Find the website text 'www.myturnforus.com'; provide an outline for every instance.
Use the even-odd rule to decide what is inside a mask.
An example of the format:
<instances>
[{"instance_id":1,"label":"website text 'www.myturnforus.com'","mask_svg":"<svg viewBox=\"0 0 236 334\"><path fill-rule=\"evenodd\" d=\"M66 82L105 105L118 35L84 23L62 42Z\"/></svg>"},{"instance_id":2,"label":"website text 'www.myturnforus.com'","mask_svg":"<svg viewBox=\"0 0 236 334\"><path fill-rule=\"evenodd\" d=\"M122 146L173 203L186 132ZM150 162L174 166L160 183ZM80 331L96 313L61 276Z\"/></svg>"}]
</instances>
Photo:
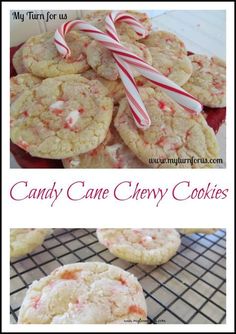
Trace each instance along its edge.
<instances>
[{"instance_id":1,"label":"website text 'www.myturnforus.com'","mask_svg":"<svg viewBox=\"0 0 236 334\"><path fill-rule=\"evenodd\" d=\"M205 164L203 165L210 164L223 164L223 159L221 158L208 159L206 158L196 158L192 157L190 158L149 158L149 164L166 164L178 166L179 165L184 165L189 164L192 166L198 164Z\"/></svg>"}]
</instances>

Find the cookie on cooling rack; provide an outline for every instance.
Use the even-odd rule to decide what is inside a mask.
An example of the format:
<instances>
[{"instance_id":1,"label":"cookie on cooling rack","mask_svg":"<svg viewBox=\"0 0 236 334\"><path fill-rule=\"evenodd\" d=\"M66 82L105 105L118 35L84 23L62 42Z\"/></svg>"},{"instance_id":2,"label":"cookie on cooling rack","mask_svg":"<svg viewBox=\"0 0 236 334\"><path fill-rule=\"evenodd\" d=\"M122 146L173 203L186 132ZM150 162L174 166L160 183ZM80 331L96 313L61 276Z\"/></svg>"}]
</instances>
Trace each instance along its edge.
<instances>
[{"instance_id":1,"label":"cookie on cooling rack","mask_svg":"<svg viewBox=\"0 0 236 334\"><path fill-rule=\"evenodd\" d=\"M44 229L38 228L40 229L32 228L18 228L14 229L10 229L10 256L13 257L17 257L25 255L31 252L43 243L45 238L50 234L52 233L52 229Z\"/></svg>"},{"instance_id":2,"label":"cookie on cooling rack","mask_svg":"<svg viewBox=\"0 0 236 334\"><path fill-rule=\"evenodd\" d=\"M65 38L66 42L71 51L71 57L68 59L64 59L57 51L54 41L54 33L49 32L34 36L27 40L22 49L23 63L28 72L30 72L35 75L43 78L60 76L61 75L82 73L89 68L85 53L85 49L91 40L87 35L74 31L70 31Z\"/></svg>"},{"instance_id":3,"label":"cookie on cooling rack","mask_svg":"<svg viewBox=\"0 0 236 334\"><path fill-rule=\"evenodd\" d=\"M97 229L97 235L99 242L108 248L111 253L118 257L131 262L149 265L160 265L167 262L169 260L175 255L180 245L180 237L178 232L174 229L168 229L163 228L159 229Z\"/></svg>"},{"instance_id":4,"label":"cookie on cooling rack","mask_svg":"<svg viewBox=\"0 0 236 334\"><path fill-rule=\"evenodd\" d=\"M183 87L184 89L195 97L204 105L213 108L218 108L226 106L226 63L221 59L217 57L213 57L209 58L207 56L196 54L189 56L193 66L193 72L190 78Z\"/></svg>"},{"instance_id":5,"label":"cookie on cooling rack","mask_svg":"<svg viewBox=\"0 0 236 334\"><path fill-rule=\"evenodd\" d=\"M121 101L118 112L115 118L114 124L121 137L125 143L144 164L154 168L205 168L214 167L214 164L210 163L205 159L211 159L218 158L219 152L218 144L213 130L208 126L202 114L197 115L186 110L172 100L159 88L144 87L139 87L139 92L145 105L151 120L151 127L143 131L137 127L134 121L126 97ZM177 161L179 157L183 163L177 164L165 162L166 161ZM195 159L192 164L191 157ZM149 162L151 158L153 163Z\"/></svg>"},{"instance_id":6,"label":"cookie on cooling rack","mask_svg":"<svg viewBox=\"0 0 236 334\"><path fill-rule=\"evenodd\" d=\"M142 288L137 279L130 273L113 265L97 262L88 262L65 265L54 270L50 275L32 283L27 292L19 313L18 323L23 324L94 324L123 323L127 322L136 323L141 320L146 321L147 317L147 313L146 304Z\"/></svg>"},{"instance_id":7,"label":"cookie on cooling rack","mask_svg":"<svg viewBox=\"0 0 236 334\"><path fill-rule=\"evenodd\" d=\"M213 234L219 229L213 228L209 228L211 229L207 228L179 228L178 230L180 233L188 235L196 233L205 234Z\"/></svg>"},{"instance_id":8,"label":"cookie on cooling rack","mask_svg":"<svg viewBox=\"0 0 236 334\"><path fill-rule=\"evenodd\" d=\"M37 157L53 159L62 159L87 152L97 147L105 138L111 121L113 109L113 104L112 99L107 96L107 90L98 80L88 80L79 75L69 75L46 79L38 86L21 94L18 98L11 106L11 138L14 143L32 155Z\"/></svg>"}]
</instances>

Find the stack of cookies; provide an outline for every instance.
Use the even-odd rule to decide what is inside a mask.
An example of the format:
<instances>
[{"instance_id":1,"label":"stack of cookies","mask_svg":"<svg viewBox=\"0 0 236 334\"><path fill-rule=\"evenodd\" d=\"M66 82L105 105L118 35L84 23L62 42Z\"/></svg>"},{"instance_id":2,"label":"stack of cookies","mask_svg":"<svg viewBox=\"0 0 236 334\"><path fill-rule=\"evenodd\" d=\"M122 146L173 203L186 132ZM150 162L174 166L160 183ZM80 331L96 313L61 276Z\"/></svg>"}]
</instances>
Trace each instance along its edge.
<instances>
[{"instance_id":1,"label":"stack of cookies","mask_svg":"<svg viewBox=\"0 0 236 334\"><path fill-rule=\"evenodd\" d=\"M66 41L72 52L70 59L64 59L57 51L54 41L54 33L46 33L29 38L14 55L13 64L18 75L11 78L11 141L34 157L53 159L61 159L65 168L171 168L175 167L188 168L204 168L215 167L211 160L219 157L219 148L214 132L208 125L203 115L195 115L176 103L160 89L141 77L137 71L133 72L142 98L151 120L150 128L143 130L137 128L131 114L122 83L111 52L83 33L71 30L66 37ZM118 34L123 45L194 96L204 105L213 108L225 107L225 62L215 57L209 58L202 55L188 55L184 43L174 34L163 31L152 31L150 18L144 13L131 12L146 28L149 34L144 40L127 24L123 22L116 25ZM84 20L104 31L107 11L92 11L84 16ZM179 159L185 162L177 165L168 163Z\"/></svg>"}]
</instances>

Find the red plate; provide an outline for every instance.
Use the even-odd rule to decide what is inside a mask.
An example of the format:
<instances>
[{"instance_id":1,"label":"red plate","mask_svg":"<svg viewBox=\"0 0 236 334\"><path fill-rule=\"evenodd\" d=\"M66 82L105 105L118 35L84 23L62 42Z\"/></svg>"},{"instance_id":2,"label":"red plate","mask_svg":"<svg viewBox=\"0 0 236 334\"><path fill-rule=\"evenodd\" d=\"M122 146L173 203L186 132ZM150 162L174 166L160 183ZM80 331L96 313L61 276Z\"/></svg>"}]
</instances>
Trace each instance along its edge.
<instances>
[{"instance_id":1,"label":"red plate","mask_svg":"<svg viewBox=\"0 0 236 334\"><path fill-rule=\"evenodd\" d=\"M33 157L23 150L16 145L10 142L10 150L19 166L23 168L63 168L61 160L48 159L44 159ZM226 107L222 108L210 108L204 106L204 112L208 125L213 128L216 134L221 126L225 121L226 115ZM12 58L15 52L19 49L22 44L17 46L10 49L10 77L17 75L13 66L12 62ZM188 55L194 54L192 52L188 52Z\"/></svg>"}]
</instances>

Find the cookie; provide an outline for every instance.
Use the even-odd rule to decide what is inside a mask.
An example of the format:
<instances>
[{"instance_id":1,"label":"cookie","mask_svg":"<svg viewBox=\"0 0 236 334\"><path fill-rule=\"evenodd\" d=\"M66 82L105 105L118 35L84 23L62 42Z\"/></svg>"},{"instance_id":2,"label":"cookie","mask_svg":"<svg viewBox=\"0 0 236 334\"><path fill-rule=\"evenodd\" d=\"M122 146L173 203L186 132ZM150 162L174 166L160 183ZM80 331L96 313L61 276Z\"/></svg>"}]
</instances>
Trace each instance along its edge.
<instances>
[{"instance_id":1,"label":"cookie","mask_svg":"<svg viewBox=\"0 0 236 334\"><path fill-rule=\"evenodd\" d=\"M13 257L17 257L25 255L28 253L32 252L34 250L39 246L43 244L44 240L48 235L52 233L52 229L48 229L22 228L17 228L15 229L10 229L10 256Z\"/></svg>"},{"instance_id":2,"label":"cookie","mask_svg":"<svg viewBox=\"0 0 236 334\"><path fill-rule=\"evenodd\" d=\"M206 159L211 159L218 158L219 150L217 141L213 130L208 126L204 117L200 114L196 114L186 110L172 100L159 88L155 88L143 86L138 89L151 119L151 127L145 130L140 129L135 125L126 97L121 101L119 109L114 122L116 128L125 143L144 164L154 168L199 168L214 167L214 162Z\"/></svg>"},{"instance_id":3,"label":"cookie","mask_svg":"<svg viewBox=\"0 0 236 334\"><path fill-rule=\"evenodd\" d=\"M182 53L178 54L167 49L161 50L156 47L150 47L149 50L151 54L152 58L152 66L155 68L161 73L180 86L184 85L189 79L192 73L192 64L188 57Z\"/></svg>"},{"instance_id":4,"label":"cookie","mask_svg":"<svg viewBox=\"0 0 236 334\"><path fill-rule=\"evenodd\" d=\"M121 323L136 323L140 320L146 321L147 313L146 304L142 288L135 276L128 272L115 266L99 262L89 262L64 265L54 270L51 274L32 283L27 292L19 313L18 324L98 324Z\"/></svg>"},{"instance_id":5,"label":"cookie","mask_svg":"<svg viewBox=\"0 0 236 334\"><path fill-rule=\"evenodd\" d=\"M105 26L105 20L106 16L112 11L98 10L96 11L87 11L87 12L83 17L84 20L93 25L99 29L105 32L106 31ZM133 28L128 24L124 22L116 22L115 25L117 32L119 36L127 36L129 39L134 40L138 40L142 38L139 34L135 32ZM134 16L145 28L148 34L152 29L152 25L151 20L147 14L145 13L138 12L134 11L125 11L128 13Z\"/></svg>"},{"instance_id":6,"label":"cookie","mask_svg":"<svg viewBox=\"0 0 236 334\"><path fill-rule=\"evenodd\" d=\"M119 78L119 74L115 60L112 55L112 52L104 47L98 42L94 40L90 43L86 49L87 60L89 65L91 66L98 75L108 80L116 80ZM137 42L131 42L123 41L120 43L130 51L141 58L149 64L152 64L152 58L150 53L148 49L144 44ZM133 69L133 74L137 76L137 72Z\"/></svg>"},{"instance_id":7,"label":"cookie","mask_svg":"<svg viewBox=\"0 0 236 334\"><path fill-rule=\"evenodd\" d=\"M23 54L22 52L23 48L23 44L14 54L12 60L13 65L15 70L17 74L21 74L26 73L28 72L26 68L23 63Z\"/></svg>"},{"instance_id":8,"label":"cookie","mask_svg":"<svg viewBox=\"0 0 236 334\"><path fill-rule=\"evenodd\" d=\"M188 235L196 233L207 234L213 234L219 229L213 228L210 229L206 228L181 228L177 230L180 232L180 233Z\"/></svg>"},{"instance_id":9,"label":"cookie","mask_svg":"<svg viewBox=\"0 0 236 334\"><path fill-rule=\"evenodd\" d=\"M187 51L184 42L174 34L169 32L163 31L159 31L151 32L147 37L141 40L142 43L149 47L156 47L160 50L168 50L174 52L179 55L187 55Z\"/></svg>"},{"instance_id":10,"label":"cookie","mask_svg":"<svg viewBox=\"0 0 236 334\"><path fill-rule=\"evenodd\" d=\"M72 31L67 34L65 39L71 51L71 57L68 59L63 58L57 51L54 41L54 32L48 32L29 38L23 47L22 54L23 52L23 61L24 65L28 71L37 76L45 78L50 77L54 77L69 74L75 74L85 72L89 67L85 53L85 49L91 40L87 35L74 31Z\"/></svg>"},{"instance_id":11,"label":"cookie","mask_svg":"<svg viewBox=\"0 0 236 334\"><path fill-rule=\"evenodd\" d=\"M107 97L107 90L99 81L93 80L88 80L77 74L46 79L38 86L21 94L18 98L11 106L11 138L14 143L32 155L43 158L62 159L87 152L97 147L105 138L111 121L113 108L112 98Z\"/></svg>"},{"instance_id":12,"label":"cookie","mask_svg":"<svg viewBox=\"0 0 236 334\"><path fill-rule=\"evenodd\" d=\"M180 245L180 237L178 232L174 229L167 229L161 228L163 229L97 229L97 235L99 242L106 246L111 253L118 257L131 262L149 265L160 265L166 262L175 255Z\"/></svg>"},{"instance_id":13,"label":"cookie","mask_svg":"<svg viewBox=\"0 0 236 334\"><path fill-rule=\"evenodd\" d=\"M119 103L122 98L125 97L125 91L124 86L121 80L120 79L112 81L108 80L105 79L98 75L94 70L91 69L81 74L84 77L90 80L94 80L94 79L98 80L107 88L108 92L108 96L112 98L115 105Z\"/></svg>"},{"instance_id":14,"label":"cookie","mask_svg":"<svg viewBox=\"0 0 236 334\"><path fill-rule=\"evenodd\" d=\"M11 77L10 82L10 99L11 103L15 101L20 95L28 89L30 89L42 82L42 79L33 75L29 73L23 73L25 74L20 74L14 77Z\"/></svg>"},{"instance_id":15,"label":"cookie","mask_svg":"<svg viewBox=\"0 0 236 334\"><path fill-rule=\"evenodd\" d=\"M144 168L146 167L134 154L124 143L120 137L115 129L111 127L105 139L98 147L91 151L75 157L65 159L62 161L64 168Z\"/></svg>"},{"instance_id":16,"label":"cookie","mask_svg":"<svg viewBox=\"0 0 236 334\"><path fill-rule=\"evenodd\" d=\"M149 47L149 50L152 56L153 61L152 66L164 75L177 84L181 86L188 81L192 73L192 64L187 55L187 51L183 42L174 34L164 31L156 31L158 32L153 32L146 38L142 40L142 43Z\"/></svg>"},{"instance_id":17,"label":"cookie","mask_svg":"<svg viewBox=\"0 0 236 334\"><path fill-rule=\"evenodd\" d=\"M184 89L195 97L204 105L213 108L226 107L226 65L225 61L221 60L220 58L214 57L209 58L206 56L195 54L190 56L189 57L193 66L193 72L190 78L187 82L183 87Z\"/></svg>"}]
</instances>

